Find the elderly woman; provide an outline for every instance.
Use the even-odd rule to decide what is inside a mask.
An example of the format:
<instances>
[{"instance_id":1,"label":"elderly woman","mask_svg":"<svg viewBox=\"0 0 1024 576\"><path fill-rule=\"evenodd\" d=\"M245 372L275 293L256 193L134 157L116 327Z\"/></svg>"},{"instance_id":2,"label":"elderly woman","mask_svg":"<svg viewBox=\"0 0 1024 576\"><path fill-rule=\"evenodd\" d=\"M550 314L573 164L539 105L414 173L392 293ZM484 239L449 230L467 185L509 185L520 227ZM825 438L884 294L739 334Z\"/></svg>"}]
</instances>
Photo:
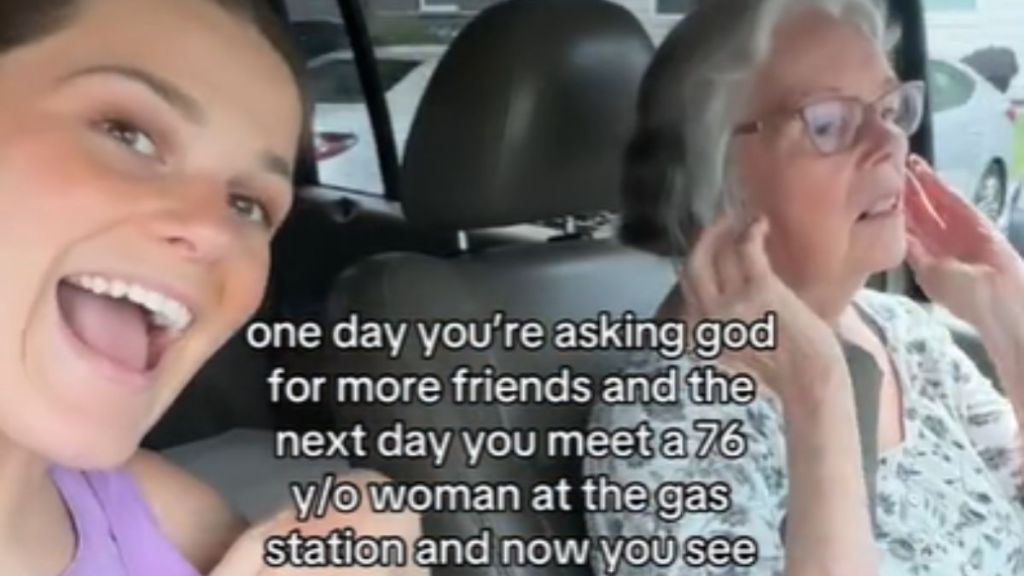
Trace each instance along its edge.
<instances>
[{"instance_id":1,"label":"elderly woman","mask_svg":"<svg viewBox=\"0 0 1024 576\"><path fill-rule=\"evenodd\" d=\"M693 537L752 537L760 558L750 567L698 567L683 553L666 573L676 575L722 573L808 575L935 574L1024 575L1024 531L1018 415L1024 408L1024 264L998 232L938 180L922 160L908 157L908 136L920 125L924 86L898 80L885 54L893 39L880 8L868 0L718 0L701 3L664 42L644 81L637 134L628 156L626 240L669 255L685 247L689 259L662 312L686 320L738 318L750 321L777 310L777 349L731 352L715 361L722 371L752 373L760 385L750 404L599 405L591 425L609 429L651 424L655 436L670 427L687 431L690 457L587 461L586 472L623 484L639 481L653 492L662 482L722 481L730 487L728 511L688 513L677 521L661 520L653 504L645 514L593 512L587 521L594 536L663 536L693 542ZM954 344L947 330L912 300L863 288L870 275L899 265L906 257L927 295L976 327L1006 389L1003 397ZM877 440L879 453L874 524L863 473L854 394L841 341L868 351L881 371ZM694 457L702 438L693 427L700 419L739 420L748 443L746 455L732 460L714 450L705 458ZM651 355L642 368L659 372L667 364ZM622 566L618 574L650 574L653 569ZM699 360L683 358L683 374Z\"/></svg>"}]
</instances>

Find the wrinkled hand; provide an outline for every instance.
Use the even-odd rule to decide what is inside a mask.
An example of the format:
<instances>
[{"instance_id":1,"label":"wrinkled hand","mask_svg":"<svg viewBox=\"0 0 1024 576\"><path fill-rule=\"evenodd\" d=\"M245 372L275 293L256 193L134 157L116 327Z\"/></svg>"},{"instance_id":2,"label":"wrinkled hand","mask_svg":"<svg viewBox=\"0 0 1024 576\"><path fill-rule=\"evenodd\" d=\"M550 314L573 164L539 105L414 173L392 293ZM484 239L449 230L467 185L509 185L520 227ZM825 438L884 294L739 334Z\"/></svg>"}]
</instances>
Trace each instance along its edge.
<instances>
[{"instance_id":1,"label":"wrinkled hand","mask_svg":"<svg viewBox=\"0 0 1024 576\"><path fill-rule=\"evenodd\" d=\"M929 298L982 331L994 330L1007 317L1005 306L1024 298L1024 262L1009 243L989 220L942 182L923 159L913 156L909 159L906 195L907 259L919 284Z\"/></svg>"},{"instance_id":2,"label":"wrinkled hand","mask_svg":"<svg viewBox=\"0 0 1024 576\"><path fill-rule=\"evenodd\" d=\"M726 352L719 361L727 369L755 374L760 383L772 389L786 405L839 374L845 374L845 363L841 347L832 329L791 290L772 270L765 246L770 225L763 216L750 225L740 226L729 216L723 216L702 234L691 255L680 283L685 300L685 318L690 327L705 319L728 320L739 319L748 323L764 317L769 310L777 313L777 348L772 351L743 350Z\"/></svg>"}]
</instances>

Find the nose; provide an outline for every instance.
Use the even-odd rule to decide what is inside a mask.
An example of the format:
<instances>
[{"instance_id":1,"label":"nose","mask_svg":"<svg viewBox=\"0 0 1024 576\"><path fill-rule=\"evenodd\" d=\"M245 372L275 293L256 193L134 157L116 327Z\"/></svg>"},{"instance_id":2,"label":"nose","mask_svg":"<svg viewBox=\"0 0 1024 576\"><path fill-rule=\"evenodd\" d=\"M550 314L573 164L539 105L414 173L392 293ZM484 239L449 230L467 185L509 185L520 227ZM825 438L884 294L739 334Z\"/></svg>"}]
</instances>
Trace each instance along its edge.
<instances>
[{"instance_id":1,"label":"nose","mask_svg":"<svg viewBox=\"0 0 1024 576\"><path fill-rule=\"evenodd\" d=\"M232 247L233 233L224 198L224 193L208 185L192 183L184 190L164 193L163 200L151 214L149 220L150 233L181 256L198 263L212 263L224 257Z\"/></svg>"},{"instance_id":2,"label":"nose","mask_svg":"<svg viewBox=\"0 0 1024 576\"><path fill-rule=\"evenodd\" d=\"M908 147L908 138L904 131L894 124L885 120L877 112L869 115L861 127L861 165L867 167L874 166L906 156L906 151Z\"/></svg>"}]
</instances>

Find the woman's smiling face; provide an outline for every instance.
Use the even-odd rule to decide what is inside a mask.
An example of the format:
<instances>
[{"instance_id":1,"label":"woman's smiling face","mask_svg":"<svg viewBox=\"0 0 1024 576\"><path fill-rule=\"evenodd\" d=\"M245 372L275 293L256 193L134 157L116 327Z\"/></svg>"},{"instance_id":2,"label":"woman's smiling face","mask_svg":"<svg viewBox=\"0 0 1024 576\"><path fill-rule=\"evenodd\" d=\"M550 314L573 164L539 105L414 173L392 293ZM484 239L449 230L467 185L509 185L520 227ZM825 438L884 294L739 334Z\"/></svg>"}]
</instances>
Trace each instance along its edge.
<instances>
[{"instance_id":1,"label":"woman's smiling face","mask_svg":"<svg viewBox=\"0 0 1024 576\"><path fill-rule=\"evenodd\" d=\"M0 264L7 269L0 287L0 437L58 463L83 467L112 466L126 459L200 366L257 309L265 288L271 237L291 206L291 172L302 121L298 88L284 60L253 25L206 0L83 0L79 13L59 32L0 56Z\"/></svg>"}]
</instances>

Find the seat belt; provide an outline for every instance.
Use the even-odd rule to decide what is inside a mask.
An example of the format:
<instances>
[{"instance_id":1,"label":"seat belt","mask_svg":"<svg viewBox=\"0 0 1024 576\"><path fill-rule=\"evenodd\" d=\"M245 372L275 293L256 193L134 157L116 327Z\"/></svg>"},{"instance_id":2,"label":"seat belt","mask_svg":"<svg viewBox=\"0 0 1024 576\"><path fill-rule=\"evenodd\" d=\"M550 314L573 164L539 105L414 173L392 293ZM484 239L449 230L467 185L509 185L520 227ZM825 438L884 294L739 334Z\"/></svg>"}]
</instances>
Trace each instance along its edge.
<instances>
[{"instance_id":1,"label":"seat belt","mask_svg":"<svg viewBox=\"0 0 1024 576\"><path fill-rule=\"evenodd\" d=\"M861 347L842 341L843 349L853 388L861 450L862 466L873 529L877 528L876 509L876 478L878 466L878 445L877 441L878 429L880 394L882 373L873 356Z\"/></svg>"},{"instance_id":2,"label":"seat belt","mask_svg":"<svg viewBox=\"0 0 1024 576\"><path fill-rule=\"evenodd\" d=\"M874 358L865 349L840 339L853 389L861 451L862 471L866 489L873 533L877 533L876 498L876 478L878 466L878 446L877 441L881 380L882 374ZM784 516L779 528L781 539L784 543L788 515Z\"/></svg>"},{"instance_id":3,"label":"seat belt","mask_svg":"<svg viewBox=\"0 0 1024 576\"><path fill-rule=\"evenodd\" d=\"M878 464L878 427L882 373L873 356L863 348L839 338L843 351L853 389L861 451L862 470L867 494L870 517L873 532L877 532L876 496L876 484ZM663 302L659 313L659 317L670 307L682 307L681 300ZM784 516L779 528L781 539L785 542L785 527L788 516ZM867 323L877 329L874 321L861 314ZM672 298L678 298L681 294L676 290L672 292Z\"/></svg>"}]
</instances>

